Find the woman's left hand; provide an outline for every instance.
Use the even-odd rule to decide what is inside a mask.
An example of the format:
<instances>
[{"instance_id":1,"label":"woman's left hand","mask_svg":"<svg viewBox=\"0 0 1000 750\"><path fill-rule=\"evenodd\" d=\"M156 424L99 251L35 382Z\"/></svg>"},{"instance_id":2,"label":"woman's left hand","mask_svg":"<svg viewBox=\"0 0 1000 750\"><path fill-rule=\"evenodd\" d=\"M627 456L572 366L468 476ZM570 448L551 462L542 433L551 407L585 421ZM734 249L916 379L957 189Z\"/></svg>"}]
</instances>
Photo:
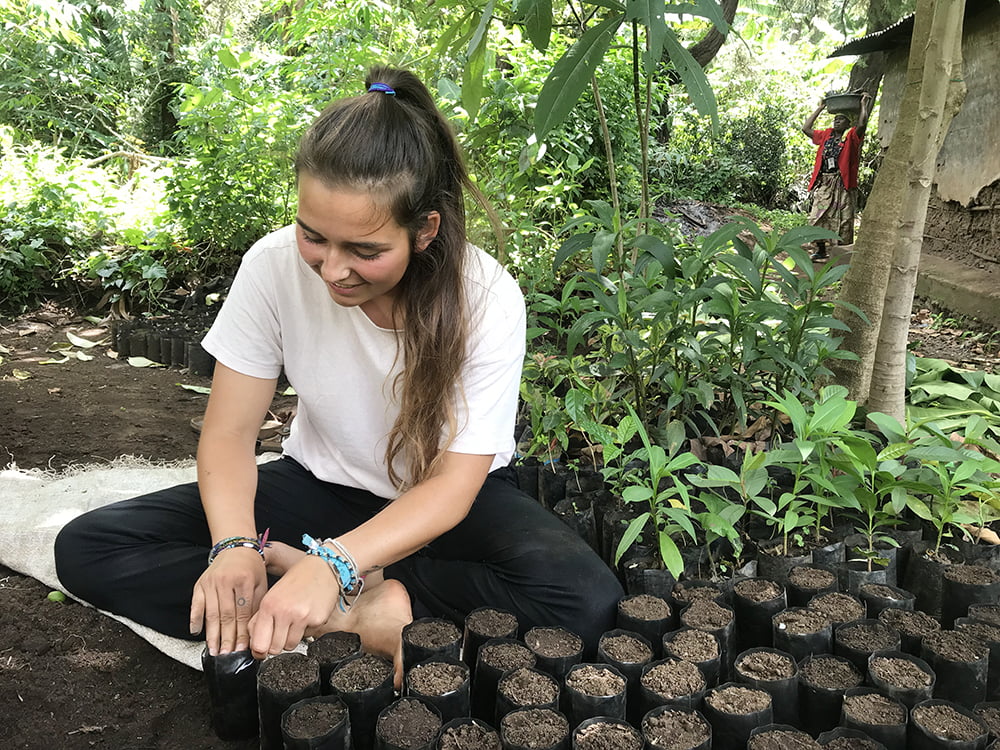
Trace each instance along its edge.
<instances>
[{"instance_id":1,"label":"woman's left hand","mask_svg":"<svg viewBox=\"0 0 1000 750\"><path fill-rule=\"evenodd\" d=\"M333 613L339 599L340 592L339 583L327 563L317 556L307 555L292 566L264 596L256 613L249 622L250 647L255 657L260 659L294 649L299 644L307 630L314 629L326 623Z\"/></svg>"}]
</instances>

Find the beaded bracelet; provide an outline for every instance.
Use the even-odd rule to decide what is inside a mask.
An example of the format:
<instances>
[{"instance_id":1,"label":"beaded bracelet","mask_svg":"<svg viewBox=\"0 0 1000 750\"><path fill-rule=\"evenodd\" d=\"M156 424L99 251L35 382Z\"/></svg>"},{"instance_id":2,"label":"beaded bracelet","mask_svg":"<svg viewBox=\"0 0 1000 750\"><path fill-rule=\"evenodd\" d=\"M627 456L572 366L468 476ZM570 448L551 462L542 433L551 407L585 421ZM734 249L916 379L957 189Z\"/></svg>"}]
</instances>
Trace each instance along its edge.
<instances>
[{"instance_id":1,"label":"beaded bracelet","mask_svg":"<svg viewBox=\"0 0 1000 750\"><path fill-rule=\"evenodd\" d=\"M317 541L305 533L302 538L302 542L307 548L307 554L318 556L326 562L334 573L340 585L340 593L338 604L340 611L345 612L350 608L351 604L347 599L348 595L359 596L365 581L359 576L357 566L353 558L340 543L333 539ZM338 554L325 545L332 544L341 554Z\"/></svg>"},{"instance_id":2,"label":"beaded bracelet","mask_svg":"<svg viewBox=\"0 0 1000 750\"><path fill-rule=\"evenodd\" d=\"M264 548L268 545L267 541L270 529L266 529L259 537L255 538L240 536L234 536L225 538L221 540L213 546L208 556L207 564L211 565L219 553L226 550L241 547L250 548L256 550L264 559Z\"/></svg>"}]
</instances>

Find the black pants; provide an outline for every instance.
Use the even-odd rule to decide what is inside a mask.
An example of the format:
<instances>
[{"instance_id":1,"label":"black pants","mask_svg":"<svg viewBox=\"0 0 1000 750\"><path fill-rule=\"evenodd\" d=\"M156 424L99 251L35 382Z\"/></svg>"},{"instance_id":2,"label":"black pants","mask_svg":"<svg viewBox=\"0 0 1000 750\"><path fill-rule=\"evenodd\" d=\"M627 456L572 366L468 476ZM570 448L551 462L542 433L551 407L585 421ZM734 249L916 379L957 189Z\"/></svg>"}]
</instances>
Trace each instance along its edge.
<instances>
[{"instance_id":1,"label":"black pants","mask_svg":"<svg viewBox=\"0 0 1000 750\"><path fill-rule=\"evenodd\" d=\"M385 577L401 580L414 602L414 616L445 617L460 625L471 610L487 606L504 609L517 615L522 633L534 626L562 626L583 637L591 654L600 635L614 627L617 601L624 595L618 580L600 558L568 527L516 487L510 468L491 472L465 520L415 554L385 569ZM54 545L58 577L69 592L97 607L124 616L169 636L190 639L188 620L193 585L204 570L212 542L195 482L102 507L77 517L61 530ZM369 492L323 482L288 457L259 466L255 513L258 531L270 528L270 538L300 548L303 532L317 538L340 536L376 514L387 502Z\"/></svg>"}]
</instances>

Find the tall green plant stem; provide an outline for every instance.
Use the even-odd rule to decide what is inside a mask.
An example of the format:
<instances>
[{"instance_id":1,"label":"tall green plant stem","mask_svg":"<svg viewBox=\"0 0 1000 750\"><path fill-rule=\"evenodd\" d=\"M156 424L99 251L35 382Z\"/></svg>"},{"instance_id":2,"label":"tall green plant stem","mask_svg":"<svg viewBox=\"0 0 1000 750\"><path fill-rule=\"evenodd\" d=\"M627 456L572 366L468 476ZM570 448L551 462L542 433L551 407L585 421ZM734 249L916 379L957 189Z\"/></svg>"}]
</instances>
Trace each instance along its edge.
<instances>
[{"instance_id":1,"label":"tall green plant stem","mask_svg":"<svg viewBox=\"0 0 1000 750\"><path fill-rule=\"evenodd\" d=\"M605 153L608 164L608 172L613 212L616 224L621 225L621 210L617 179L617 172L612 143L606 115L599 89L596 76L591 76L591 86L599 121ZM621 232L617 232L616 241L616 268L622 271L624 264L624 238Z\"/></svg>"},{"instance_id":2,"label":"tall green plant stem","mask_svg":"<svg viewBox=\"0 0 1000 750\"><path fill-rule=\"evenodd\" d=\"M649 208L649 191L648 126L650 117L651 99L651 78L646 75L645 97L641 95L639 40L639 25L637 21L632 21L632 53L633 93L640 144L641 172L640 183L641 190L639 212L639 221L638 232L644 235L648 230ZM638 255L638 248L633 248L632 255L632 265L636 263Z\"/></svg>"}]
</instances>

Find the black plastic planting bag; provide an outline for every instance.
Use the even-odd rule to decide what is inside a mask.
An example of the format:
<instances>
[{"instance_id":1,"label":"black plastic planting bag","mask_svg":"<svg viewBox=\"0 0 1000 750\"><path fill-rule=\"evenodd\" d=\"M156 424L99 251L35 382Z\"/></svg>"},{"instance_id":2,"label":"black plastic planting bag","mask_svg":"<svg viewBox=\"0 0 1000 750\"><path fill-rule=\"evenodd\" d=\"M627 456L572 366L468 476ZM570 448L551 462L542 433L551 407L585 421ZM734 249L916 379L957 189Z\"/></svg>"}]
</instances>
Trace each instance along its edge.
<instances>
[{"instance_id":1,"label":"black plastic planting bag","mask_svg":"<svg viewBox=\"0 0 1000 750\"><path fill-rule=\"evenodd\" d=\"M249 649L211 657L206 647L201 658L209 695L212 727L219 738L228 741L250 739L258 735L257 678L260 662L254 659Z\"/></svg>"}]
</instances>

